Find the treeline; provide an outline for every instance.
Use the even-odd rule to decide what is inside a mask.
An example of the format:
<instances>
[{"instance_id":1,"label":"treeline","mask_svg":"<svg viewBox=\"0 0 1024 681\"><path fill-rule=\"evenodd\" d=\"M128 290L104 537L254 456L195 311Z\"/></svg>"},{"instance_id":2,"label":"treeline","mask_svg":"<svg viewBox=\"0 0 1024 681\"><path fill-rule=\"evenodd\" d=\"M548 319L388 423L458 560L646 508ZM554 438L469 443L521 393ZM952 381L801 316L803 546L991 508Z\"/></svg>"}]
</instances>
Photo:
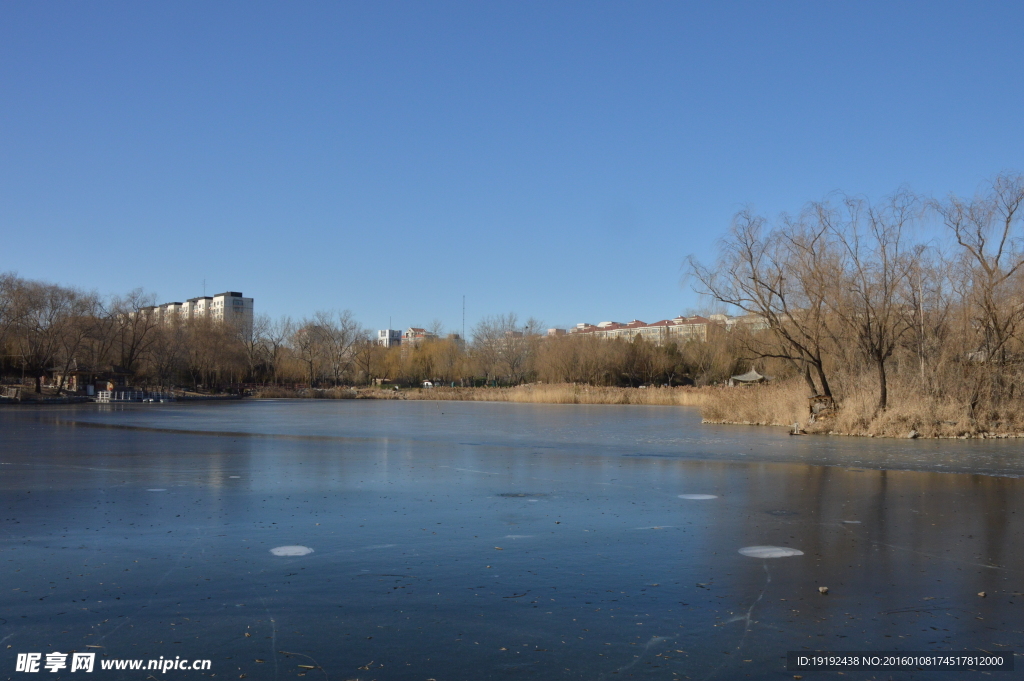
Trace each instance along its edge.
<instances>
[{"instance_id":1,"label":"treeline","mask_svg":"<svg viewBox=\"0 0 1024 681\"><path fill-rule=\"evenodd\" d=\"M849 432L865 432L882 422L903 423L932 430L943 424L962 429L1021 430L1024 426L1024 411L1020 408L1024 374L1024 235L1020 210L1024 199L1024 177L1004 172L974 198L927 199L903 189L877 203L842 195L809 204L798 214L772 220L747 210L736 215L730 232L721 240L718 261L707 266L691 256L689 265L697 290L724 304L765 318L769 332L748 337L743 351L748 357L780 360L806 384L807 393L835 400Z\"/></svg>"},{"instance_id":2,"label":"treeline","mask_svg":"<svg viewBox=\"0 0 1024 681\"><path fill-rule=\"evenodd\" d=\"M539 323L532 319L521 323L515 314L487 318L475 327L471 344L451 333L446 337L436 323L431 336L412 346L384 348L347 312L319 312L301 321L257 315L251 326L220 323L203 318L163 323L149 311L155 300L138 289L124 296L105 297L75 288L22 279L11 273L0 275L0 380L11 382L32 379L38 392L46 385L59 392L66 390L69 372L122 372L135 387L182 387L217 390L246 384L300 386L319 388L389 382L398 385L419 385L424 381L457 386L509 386L538 381L613 386L708 384L726 379L741 365L742 338L713 327L707 342L660 346L642 340L606 340L583 334L549 338L542 336Z\"/></svg>"}]
</instances>

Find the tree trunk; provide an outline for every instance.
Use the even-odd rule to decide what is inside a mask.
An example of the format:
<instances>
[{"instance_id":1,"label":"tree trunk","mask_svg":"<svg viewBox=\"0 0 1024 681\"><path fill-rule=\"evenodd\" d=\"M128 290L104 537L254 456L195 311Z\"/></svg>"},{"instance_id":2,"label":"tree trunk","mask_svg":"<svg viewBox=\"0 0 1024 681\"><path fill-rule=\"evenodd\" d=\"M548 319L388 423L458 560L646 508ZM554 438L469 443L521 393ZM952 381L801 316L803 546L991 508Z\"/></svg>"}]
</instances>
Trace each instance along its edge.
<instances>
[{"instance_id":1,"label":"tree trunk","mask_svg":"<svg viewBox=\"0 0 1024 681\"><path fill-rule=\"evenodd\" d=\"M804 379L810 390L812 397L819 394L817 387L814 382L810 372L810 366L804 363L804 368L803 375Z\"/></svg>"},{"instance_id":2,"label":"tree trunk","mask_svg":"<svg viewBox=\"0 0 1024 681\"><path fill-rule=\"evenodd\" d=\"M821 387L821 394L831 400L833 397L830 387L826 378L825 373L820 362L815 362L815 368Z\"/></svg>"}]
</instances>

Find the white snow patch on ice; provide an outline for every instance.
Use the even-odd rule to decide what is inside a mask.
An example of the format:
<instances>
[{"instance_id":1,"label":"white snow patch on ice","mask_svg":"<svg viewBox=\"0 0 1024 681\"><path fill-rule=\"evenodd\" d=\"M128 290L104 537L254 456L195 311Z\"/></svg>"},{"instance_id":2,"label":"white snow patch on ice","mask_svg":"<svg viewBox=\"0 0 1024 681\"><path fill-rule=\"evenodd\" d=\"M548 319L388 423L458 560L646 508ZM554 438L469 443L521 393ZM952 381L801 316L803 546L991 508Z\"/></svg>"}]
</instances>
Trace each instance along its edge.
<instances>
[{"instance_id":1,"label":"white snow patch on ice","mask_svg":"<svg viewBox=\"0 0 1024 681\"><path fill-rule=\"evenodd\" d=\"M770 546L750 546L739 549L739 553L746 556L756 558L779 558L804 555L802 551L788 547Z\"/></svg>"},{"instance_id":2,"label":"white snow patch on ice","mask_svg":"<svg viewBox=\"0 0 1024 681\"><path fill-rule=\"evenodd\" d=\"M719 497L717 495L709 494L679 494L678 498L690 500L706 500L715 499Z\"/></svg>"},{"instance_id":3,"label":"white snow patch on ice","mask_svg":"<svg viewBox=\"0 0 1024 681\"><path fill-rule=\"evenodd\" d=\"M271 553L276 556L305 556L315 551L311 548L300 545L287 545L285 546L281 546L270 549Z\"/></svg>"}]
</instances>

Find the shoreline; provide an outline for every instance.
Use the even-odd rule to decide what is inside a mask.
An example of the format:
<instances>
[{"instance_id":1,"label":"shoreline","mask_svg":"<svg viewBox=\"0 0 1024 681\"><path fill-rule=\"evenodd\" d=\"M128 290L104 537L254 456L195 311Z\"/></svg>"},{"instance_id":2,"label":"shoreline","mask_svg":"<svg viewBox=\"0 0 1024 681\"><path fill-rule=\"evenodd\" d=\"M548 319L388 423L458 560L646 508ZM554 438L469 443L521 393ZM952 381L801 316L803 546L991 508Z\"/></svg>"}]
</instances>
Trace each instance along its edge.
<instances>
[{"instance_id":1,"label":"shoreline","mask_svg":"<svg viewBox=\"0 0 1024 681\"><path fill-rule=\"evenodd\" d=\"M703 423L714 425L743 425L787 428L795 435L821 435L897 439L1024 439L1024 431L1014 428L1003 430L972 421L957 413L957 405L935 404L920 398L916 410L899 411L894 408L880 414L864 414L864 396L855 395L845 401L843 409L831 417L811 422L805 387L799 382L790 381L743 387L599 387L577 384L530 384L513 387L444 387L392 390L377 388L340 388L298 392L270 388L253 398L426 400L431 401L476 401L544 404L591 404L699 407Z\"/></svg>"},{"instance_id":2,"label":"shoreline","mask_svg":"<svg viewBox=\"0 0 1024 681\"><path fill-rule=\"evenodd\" d=\"M513 387L454 387L410 388L398 390L366 387L294 391L269 388L254 395L253 399L357 399L507 402L545 404L604 404L666 406L702 406L709 391L721 391L723 388L667 387L635 388L589 386L580 384L529 384Z\"/></svg>"},{"instance_id":3,"label":"shoreline","mask_svg":"<svg viewBox=\"0 0 1024 681\"><path fill-rule=\"evenodd\" d=\"M991 428L992 424L978 423L955 414L955 405L936 405L921 398L917 409L910 411L889 410L880 414L863 415L862 399L848 398L839 412L829 418L811 421L807 407L806 389L795 381L744 387L605 387L580 384L529 384L512 387L448 387L389 389L374 387L345 387L299 391L269 387L250 397L231 395L191 395L175 400L181 402L215 402L248 399L349 399L505 402L527 404L623 405L695 407L700 409L702 423L712 425L763 426L789 429L791 435L814 435L898 439L1022 439L1024 435L1015 422L1006 429ZM0 400L0 405L19 406L53 406L92 401L81 397L50 398L39 400ZM947 417L940 421L940 411Z\"/></svg>"},{"instance_id":4,"label":"shoreline","mask_svg":"<svg viewBox=\"0 0 1024 681\"><path fill-rule=\"evenodd\" d=\"M920 439L925 440L936 439L941 440L1000 439L1013 439L1024 438L1024 433L1019 432L997 433L986 431L972 434L956 435L927 435L916 434L912 436L884 435L877 435L873 433L842 432L831 430L806 430L802 429L799 433L790 432L791 435L798 436L812 435L821 436L853 437L887 439ZM729 425L786 428L792 431L794 426L779 423L702 419L700 423L711 425Z\"/></svg>"}]
</instances>

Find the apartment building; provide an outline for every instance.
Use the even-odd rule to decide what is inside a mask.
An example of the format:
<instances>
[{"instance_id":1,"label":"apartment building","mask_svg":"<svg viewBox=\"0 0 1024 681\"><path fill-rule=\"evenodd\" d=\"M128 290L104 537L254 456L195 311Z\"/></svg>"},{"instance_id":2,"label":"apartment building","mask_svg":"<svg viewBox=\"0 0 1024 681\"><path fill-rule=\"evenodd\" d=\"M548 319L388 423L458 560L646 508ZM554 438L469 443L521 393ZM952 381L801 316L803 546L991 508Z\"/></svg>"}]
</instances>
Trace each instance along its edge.
<instances>
[{"instance_id":1,"label":"apartment building","mask_svg":"<svg viewBox=\"0 0 1024 681\"><path fill-rule=\"evenodd\" d=\"M683 343L692 340L707 342L709 329L715 325L730 331L736 328L745 328L751 331L759 331L767 328L767 323L763 318L753 315L734 317L723 315L712 315L708 318L696 315L691 317L681 316L648 324L640 320L633 320L627 323L612 321L605 321L598 324L581 323L570 329L568 334L590 334L602 338L620 338L631 340L638 336L657 344L665 344L670 342ZM560 335L558 329L552 329L547 332L550 337Z\"/></svg>"},{"instance_id":2,"label":"apartment building","mask_svg":"<svg viewBox=\"0 0 1024 681\"><path fill-rule=\"evenodd\" d=\"M438 336L422 328L415 327L411 327L403 333L401 343L404 346L409 346L414 347L419 345L428 340L436 340Z\"/></svg>"},{"instance_id":3,"label":"apartment building","mask_svg":"<svg viewBox=\"0 0 1024 681\"><path fill-rule=\"evenodd\" d=\"M429 340L438 340L439 336L419 327L411 327L404 332L392 329L377 330L376 344L385 347L391 347L400 346L404 348L416 347ZM445 339L464 346L464 341L459 334L451 333Z\"/></svg>"},{"instance_id":4,"label":"apartment building","mask_svg":"<svg viewBox=\"0 0 1024 681\"><path fill-rule=\"evenodd\" d=\"M210 300L209 308L206 313L212 320L219 322L227 322L251 327L253 320L253 298L244 298L241 292L227 291L213 296Z\"/></svg>"},{"instance_id":5,"label":"apartment building","mask_svg":"<svg viewBox=\"0 0 1024 681\"><path fill-rule=\"evenodd\" d=\"M226 322L238 325L247 325L251 328L253 321L253 298L244 297L241 292L227 291L216 295L191 298L184 302L169 302L147 310L161 323L206 318L216 322Z\"/></svg>"},{"instance_id":6,"label":"apartment building","mask_svg":"<svg viewBox=\"0 0 1024 681\"><path fill-rule=\"evenodd\" d=\"M395 329L377 330L377 344L384 347L391 347L400 346L402 342L402 331Z\"/></svg>"},{"instance_id":7,"label":"apartment building","mask_svg":"<svg viewBox=\"0 0 1024 681\"><path fill-rule=\"evenodd\" d=\"M732 316L721 314L713 314L708 317L713 321L725 324L727 330L731 331L737 328L744 328L750 331L760 331L768 328L768 321L763 317L758 315L752 314L737 316Z\"/></svg>"}]
</instances>

